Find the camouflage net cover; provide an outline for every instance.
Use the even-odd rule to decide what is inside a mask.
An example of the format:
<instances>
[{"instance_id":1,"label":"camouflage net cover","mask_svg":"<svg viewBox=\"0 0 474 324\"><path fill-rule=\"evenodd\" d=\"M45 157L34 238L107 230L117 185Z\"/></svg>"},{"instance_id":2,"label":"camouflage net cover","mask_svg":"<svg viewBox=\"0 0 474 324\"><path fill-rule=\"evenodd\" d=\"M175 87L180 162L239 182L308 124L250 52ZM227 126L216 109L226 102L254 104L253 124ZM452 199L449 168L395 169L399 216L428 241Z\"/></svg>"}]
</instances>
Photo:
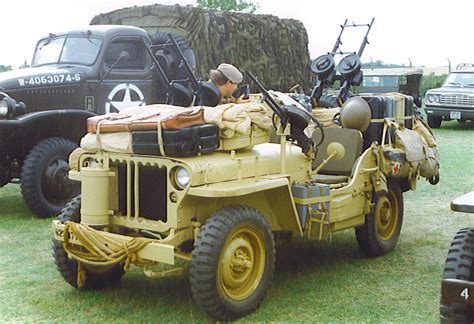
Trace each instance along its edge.
<instances>
[{"instance_id":1,"label":"camouflage net cover","mask_svg":"<svg viewBox=\"0 0 474 324\"><path fill-rule=\"evenodd\" d=\"M292 86L298 83L308 92L311 85L311 77L309 68L310 60L308 49L308 37L305 27L300 21L289 19L283 19L270 15L258 15L230 12L215 12L189 6L169 6L156 4L156 5L126 8L95 16L90 24L106 24L129 25L141 27L153 36L157 32L173 32L185 38L195 53L197 59L199 75L204 79L209 78L209 70L224 62L234 64L242 70L252 71L267 88L285 92Z\"/></svg>"}]
</instances>

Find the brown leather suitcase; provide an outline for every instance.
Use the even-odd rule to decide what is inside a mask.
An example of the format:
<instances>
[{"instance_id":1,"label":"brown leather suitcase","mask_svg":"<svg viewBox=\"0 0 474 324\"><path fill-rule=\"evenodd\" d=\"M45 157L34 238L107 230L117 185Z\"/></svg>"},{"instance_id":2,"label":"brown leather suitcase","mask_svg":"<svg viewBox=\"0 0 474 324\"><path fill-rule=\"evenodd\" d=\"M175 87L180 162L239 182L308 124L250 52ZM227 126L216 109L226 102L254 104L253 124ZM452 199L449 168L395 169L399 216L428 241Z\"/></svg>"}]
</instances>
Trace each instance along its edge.
<instances>
[{"instance_id":1,"label":"brown leather suitcase","mask_svg":"<svg viewBox=\"0 0 474 324\"><path fill-rule=\"evenodd\" d=\"M166 114L156 111L138 116L126 112L122 113L115 113L106 115L90 117L87 121L87 131L90 133L95 133L99 124L100 124L100 133L115 132L137 131L146 130L156 130L158 127L158 122L161 122L161 129L181 129L190 126L204 124L204 117L203 110L199 108L193 108L191 109L181 109L174 112L166 111Z\"/></svg>"}]
</instances>

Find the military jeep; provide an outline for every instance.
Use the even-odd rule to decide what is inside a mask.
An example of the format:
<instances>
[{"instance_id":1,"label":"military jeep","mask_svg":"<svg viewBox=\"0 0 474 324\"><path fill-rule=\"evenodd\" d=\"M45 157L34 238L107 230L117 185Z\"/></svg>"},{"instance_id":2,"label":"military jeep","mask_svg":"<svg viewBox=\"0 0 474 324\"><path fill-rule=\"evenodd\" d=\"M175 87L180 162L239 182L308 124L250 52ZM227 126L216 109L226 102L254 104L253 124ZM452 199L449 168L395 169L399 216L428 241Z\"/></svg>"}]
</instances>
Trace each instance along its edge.
<instances>
[{"instance_id":1,"label":"military jeep","mask_svg":"<svg viewBox=\"0 0 474 324\"><path fill-rule=\"evenodd\" d=\"M425 157L415 157L408 147L418 147L423 152L422 138L404 126L407 116L390 117L373 121L368 103L360 97L350 98L345 102L341 112L342 126L350 117L352 127L326 128L295 102L284 100L260 87L263 93L252 96L256 102L260 102L275 114L274 123L281 143L268 143L269 134L255 127L247 137L221 139L219 151L189 157L161 156L114 152L99 148L94 151L76 150L70 157L70 178L81 182L82 195L72 200L53 223L53 254L60 274L71 286L82 289L117 283L132 264L143 268L146 275L156 277L189 272L192 292L196 301L207 314L217 320L233 320L256 310L263 298L273 276L276 241L288 241L293 237L303 237L312 240L326 240L335 232L354 228L360 250L367 256L381 256L392 250L398 242L404 215L403 192L415 189ZM363 131L373 122L383 127L383 134L364 149ZM352 122L359 118L359 128Z\"/></svg>"},{"instance_id":2,"label":"military jeep","mask_svg":"<svg viewBox=\"0 0 474 324\"><path fill-rule=\"evenodd\" d=\"M86 134L86 119L92 115L118 112L131 105L142 105L164 101L166 91L152 55L158 60L170 80L179 79L182 72L176 63L176 57L166 51L150 52L150 46L168 42L166 33L158 33L151 37L144 29L128 26L90 26L81 29L58 33L51 33L38 41L33 57L32 67L0 73L0 188L8 183L21 181L22 195L30 210L39 217L46 217L59 213L66 203L79 193L80 185L67 179L68 166L67 157L78 145L80 138ZM179 35L176 39L191 67L195 69L196 60L192 51Z\"/></svg>"}]
</instances>

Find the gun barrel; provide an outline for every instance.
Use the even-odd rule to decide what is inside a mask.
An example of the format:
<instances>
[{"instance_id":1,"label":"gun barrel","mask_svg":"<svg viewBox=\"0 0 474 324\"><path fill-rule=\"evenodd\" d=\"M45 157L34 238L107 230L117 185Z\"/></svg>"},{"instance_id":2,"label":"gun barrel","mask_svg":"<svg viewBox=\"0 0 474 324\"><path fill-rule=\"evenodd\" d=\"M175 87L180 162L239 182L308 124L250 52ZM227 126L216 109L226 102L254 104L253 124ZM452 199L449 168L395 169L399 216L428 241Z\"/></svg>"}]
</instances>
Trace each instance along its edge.
<instances>
[{"instance_id":1,"label":"gun barrel","mask_svg":"<svg viewBox=\"0 0 474 324\"><path fill-rule=\"evenodd\" d=\"M247 71L246 72L247 74L262 92L267 103L277 116L283 121L285 118L284 114L281 108L270 95L266 89L251 72Z\"/></svg>"}]
</instances>

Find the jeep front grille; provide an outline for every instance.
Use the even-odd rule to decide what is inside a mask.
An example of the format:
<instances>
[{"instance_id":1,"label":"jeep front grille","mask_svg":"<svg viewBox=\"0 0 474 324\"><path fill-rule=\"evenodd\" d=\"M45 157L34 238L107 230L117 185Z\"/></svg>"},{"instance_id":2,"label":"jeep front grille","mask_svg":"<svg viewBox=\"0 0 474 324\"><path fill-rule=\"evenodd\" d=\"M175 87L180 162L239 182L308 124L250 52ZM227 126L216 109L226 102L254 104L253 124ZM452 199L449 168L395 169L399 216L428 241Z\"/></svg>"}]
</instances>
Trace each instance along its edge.
<instances>
[{"instance_id":1,"label":"jeep front grille","mask_svg":"<svg viewBox=\"0 0 474 324\"><path fill-rule=\"evenodd\" d=\"M141 217L152 220L159 220L165 222L167 221L167 171L166 167L162 167L145 165L131 161L124 162L116 164L118 184L118 211L120 215L130 218L136 218Z\"/></svg>"},{"instance_id":2,"label":"jeep front grille","mask_svg":"<svg viewBox=\"0 0 474 324\"><path fill-rule=\"evenodd\" d=\"M440 98L440 104L456 106L474 106L474 96L464 95L451 94L449 95L441 95Z\"/></svg>"}]
</instances>

